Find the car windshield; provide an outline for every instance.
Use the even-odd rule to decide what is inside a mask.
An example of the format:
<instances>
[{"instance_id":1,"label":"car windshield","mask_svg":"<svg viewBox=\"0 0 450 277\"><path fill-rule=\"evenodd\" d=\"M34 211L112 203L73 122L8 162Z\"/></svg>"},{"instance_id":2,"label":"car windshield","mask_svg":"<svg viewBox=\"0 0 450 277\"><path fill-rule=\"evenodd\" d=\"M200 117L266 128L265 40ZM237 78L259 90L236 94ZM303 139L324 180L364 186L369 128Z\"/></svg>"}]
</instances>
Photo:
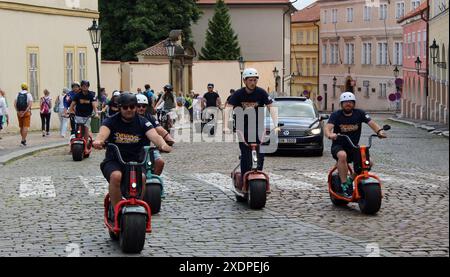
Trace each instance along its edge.
<instances>
[{"instance_id":1,"label":"car windshield","mask_svg":"<svg viewBox=\"0 0 450 277\"><path fill-rule=\"evenodd\" d=\"M316 114L314 108L311 104L305 102L291 101L279 101L272 103L274 107L278 108L278 116L281 117L292 117L311 118L315 118ZM266 116L269 116L268 112Z\"/></svg>"}]
</instances>

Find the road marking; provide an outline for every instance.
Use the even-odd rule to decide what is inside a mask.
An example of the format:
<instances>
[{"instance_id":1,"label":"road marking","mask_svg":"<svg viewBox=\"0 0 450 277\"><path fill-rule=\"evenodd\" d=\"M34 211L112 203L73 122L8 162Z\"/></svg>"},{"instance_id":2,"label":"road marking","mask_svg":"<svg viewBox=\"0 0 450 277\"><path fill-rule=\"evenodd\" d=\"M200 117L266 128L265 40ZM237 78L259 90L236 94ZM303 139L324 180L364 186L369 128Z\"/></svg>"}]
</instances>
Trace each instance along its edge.
<instances>
[{"instance_id":1,"label":"road marking","mask_svg":"<svg viewBox=\"0 0 450 277\"><path fill-rule=\"evenodd\" d=\"M195 178L201 181L206 182L217 188L226 194L230 192L234 193L234 191L232 187L233 186L231 177L224 174L218 173L196 173L198 174L193 174L194 178Z\"/></svg>"},{"instance_id":2,"label":"road marking","mask_svg":"<svg viewBox=\"0 0 450 277\"><path fill-rule=\"evenodd\" d=\"M165 193L170 194L174 193L179 192L189 191L190 189L187 187L169 177L165 174L163 173L161 176L163 182L164 190Z\"/></svg>"},{"instance_id":3,"label":"road marking","mask_svg":"<svg viewBox=\"0 0 450 277\"><path fill-rule=\"evenodd\" d=\"M382 174L378 174L379 179L380 178L382 185L391 186L403 186L408 188L421 189L426 185L427 188L438 188L439 186L435 184L430 183L424 180L420 181L417 180L412 177L410 178L404 178L395 176L391 176Z\"/></svg>"},{"instance_id":4,"label":"road marking","mask_svg":"<svg viewBox=\"0 0 450 277\"><path fill-rule=\"evenodd\" d=\"M81 182L88 191L89 195L92 196L104 196L108 193L108 189L109 185L106 179L102 176L89 176L91 177L78 176Z\"/></svg>"},{"instance_id":5,"label":"road marking","mask_svg":"<svg viewBox=\"0 0 450 277\"><path fill-rule=\"evenodd\" d=\"M305 181L294 180L287 178L284 176L272 173L269 173L270 181L271 185L272 185L279 189L286 190L320 190L322 189L310 183L304 182Z\"/></svg>"},{"instance_id":6,"label":"road marking","mask_svg":"<svg viewBox=\"0 0 450 277\"><path fill-rule=\"evenodd\" d=\"M52 198L56 197L56 191L51 176L41 176L37 177L20 177L20 191L19 198Z\"/></svg>"}]
</instances>

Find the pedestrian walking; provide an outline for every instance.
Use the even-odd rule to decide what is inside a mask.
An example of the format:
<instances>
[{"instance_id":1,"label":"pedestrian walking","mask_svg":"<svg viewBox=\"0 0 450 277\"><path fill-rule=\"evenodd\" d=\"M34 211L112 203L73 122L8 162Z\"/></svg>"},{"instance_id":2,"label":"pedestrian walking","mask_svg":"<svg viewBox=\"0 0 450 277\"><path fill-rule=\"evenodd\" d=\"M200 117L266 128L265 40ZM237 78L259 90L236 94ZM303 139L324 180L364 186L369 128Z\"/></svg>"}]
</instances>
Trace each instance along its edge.
<instances>
[{"instance_id":1,"label":"pedestrian walking","mask_svg":"<svg viewBox=\"0 0 450 277\"><path fill-rule=\"evenodd\" d=\"M48 136L50 135L49 131L52 105L52 99L50 96L50 92L46 89L44 89L43 94L44 92L44 96L40 98L40 111L41 123L42 135L43 137Z\"/></svg>"},{"instance_id":2,"label":"pedestrian walking","mask_svg":"<svg viewBox=\"0 0 450 277\"><path fill-rule=\"evenodd\" d=\"M7 105L5 96L5 92L0 88L0 133L3 129L5 124L8 125L9 125L9 117L7 109ZM1 140L1 136L0 138Z\"/></svg>"},{"instance_id":3,"label":"pedestrian walking","mask_svg":"<svg viewBox=\"0 0 450 277\"><path fill-rule=\"evenodd\" d=\"M18 119L21 137L21 146L26 146L26 139L27 137L31 119L31 110L33 99L32 95L28 91L28 85L25 83L21 83L21 90L18 94L14 102L14 106L16 110Z\"/></svg>"},{"instance_id":4,"label":"pedestrian walking","mask_svg":"<svg viewBox=\"0 0 450 277\"><path fill-rule=\"evenodd\" d=\"M68 115L67 110L64 104L64 99L70 91L67 87L62 90L62 94L58 96L55 100L54 112L57 113L60 121L60 137L65 138L67 132L68 122Z\"/></svg>"}]
</instances>

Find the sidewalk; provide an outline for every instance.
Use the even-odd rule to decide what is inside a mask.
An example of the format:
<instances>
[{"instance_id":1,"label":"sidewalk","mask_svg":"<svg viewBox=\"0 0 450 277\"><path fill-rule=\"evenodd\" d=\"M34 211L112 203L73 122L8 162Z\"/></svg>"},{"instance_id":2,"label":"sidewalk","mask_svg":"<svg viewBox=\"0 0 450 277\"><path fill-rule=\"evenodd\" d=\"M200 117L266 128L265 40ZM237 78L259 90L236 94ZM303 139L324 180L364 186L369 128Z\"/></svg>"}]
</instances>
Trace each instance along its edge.
<instances>
[{"instance_id":1,"label":"sidewalk","mask_svg":"<svg viewBox=\"0 0 450 277\"><path fill-rule=\"evenodd\" d=\"M440 135L441 135L448 138L449 136L449 125L437 122L420 120L416 120L407 118L402 118L397 115L393 117L389 118L389 120L396 122L414 126L414 127L423 129L433 134Z\"/></svg>"},{"instance_id":2,"label":"sidewalk","mask_svg":"<svg viewBox=\"0 0 450 277\"><path fill-rule=\"evenodd\" d=\"M39 132L29 132L27 138L27 146L25 147L20 145L21 138L19 133L0 133L0 166L24 156L30 155L36 152L58 147L68 145L69 141L69 135L64 138L60 137L58 130L51 133L50 132L50 136L42 137L42 132L38 131Z\"/></svg>"}]
</instances>

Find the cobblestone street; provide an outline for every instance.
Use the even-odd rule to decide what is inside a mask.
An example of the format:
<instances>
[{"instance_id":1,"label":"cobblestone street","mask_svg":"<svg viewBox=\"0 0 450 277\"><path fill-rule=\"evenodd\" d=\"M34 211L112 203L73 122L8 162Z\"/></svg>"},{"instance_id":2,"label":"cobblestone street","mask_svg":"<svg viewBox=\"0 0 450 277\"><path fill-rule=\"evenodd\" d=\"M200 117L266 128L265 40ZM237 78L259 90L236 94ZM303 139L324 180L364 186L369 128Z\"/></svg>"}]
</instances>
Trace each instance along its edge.
<instances>
[{"instance_id":1,"label":"cobblestone street","mask_svg":"<svg viewBox=\"0 0 450 277\"><path fill-rule=\"evenodd\" d=\"M327 174L333 163L330 152L330 142L326 141L324 157L284 156L266 156L264 170L270 174L273 189L263 210L251 210L244 204L236 202L231 187L230 171L238 164L239 149L235 143L178 143L171 154L162 154L166 164L164 176L166 194L160 213L152 217L153 232L148 234L142 256L342 256L449 256L449 140L413 127L388 121L386 116L378 115L374 118L381 125L390 123L389 140L375 140L370 154L375 164L372 171L382 179L384 196L381 209L375 217L361 214L356 203L344 208L334 207L329 198L326 182ZM100 171L99 165L104 156L104 151L95 151L91 157L81 162L73 162L66 147L46 151L12 162L0 168L0 195L1 221L0 256L124 256L116 242L111 241L103 222L103 199L108 186ZM366 143L370 128L364 125L361 143Z\"/></svg>"}]
</instances>

